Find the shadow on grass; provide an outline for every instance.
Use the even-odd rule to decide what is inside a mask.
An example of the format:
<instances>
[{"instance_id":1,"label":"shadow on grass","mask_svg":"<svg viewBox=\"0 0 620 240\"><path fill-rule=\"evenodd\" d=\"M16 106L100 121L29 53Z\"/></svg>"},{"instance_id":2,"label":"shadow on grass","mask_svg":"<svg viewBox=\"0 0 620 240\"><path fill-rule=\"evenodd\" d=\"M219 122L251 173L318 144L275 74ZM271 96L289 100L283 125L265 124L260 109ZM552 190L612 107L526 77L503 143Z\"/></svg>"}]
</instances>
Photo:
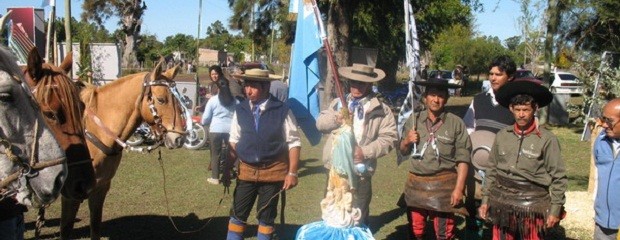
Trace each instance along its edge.
<instances>
[{"instance_id":1,"label":"shadow on grass","mask_svg":"<svg viewBox=\"0 0 620 240\"><path fill-rule=\"evenodd\" d=\"M571 186L570 185L570 189L582 189L580 190L586 189L588 188L589 178L589 176L577 175L568 175L568 179Z\"/></svg>"},{"instance_id":2,"label":"shadow on grass","mask_svg":"<svg viewBox=\"0 0 620 240\"><path fill-rule=\"evenodd\" d=\"M152 215L126 216L106 221L102 223L102 237L112 240L117 239L225 239L226 235L229 217L220 217L200 219L193 213L183 217L171 217L180 231L196 231L206 224L206 227L200 231L193 233L181 233L176 230L167 216ZM79 239L83 238L88 239L90 236L90 230L88 224L86 226L74 229L71 239ZM54 228L59 229L59 219L51 219L46 222L46 228ZM53 234L42 235L40 239L58 239L59 233L57 232ZM249 225L246 236L250 238L250 233L256 233L256 226ZM26 227L29 229L34 229L34 222L29 222Z\"/></svg>"},{"instance_id":3,"label":"shadow on grass","mask_svg":"<svg viewBox=\"0 0 620 240\"><path fill-rule=\"evenodd\" d=\"M217 239L226 239L227 230L229 218L220 216L214 218L200 219L193 213L183 217L172 217L174 223L178 228L178 232L167 216L155 215L127 216L113 219L103 222L102 227L102 237L112 240L119 239L186 239L190 240ZM277 233L280 239L294 239L297 231L302 225L288 224L281 225L276 222ZM45 228L57 229L54 233L40 236L40 239L57 239L61 236L58 231L59 227L59 218L46 220ZM88 225L86 226L74 229L71 239L88 239L90 236L90 230ZM244 233L244 238L251 238L256 236L257 230L257 224L249 224ZM25 229L34 229L34 222L28 222ZM201 231L196 231L204 227Z\"/></svg>"},{"instance_id":4,"label":"shadow on grass","mask_svg":"<svg viewBox=\"0 0 620 240\"><path fill-rule=\"evenodd\" d=\"M307 163L313 163L319 161L318 159L305 159L300 161L299 160L299 165L298 167L299 171L298 173L300 178L303 177L316 174L324 174L326 171L322 164L317 166L308 166L309 164Z\"/></svg>"}]
</instances>

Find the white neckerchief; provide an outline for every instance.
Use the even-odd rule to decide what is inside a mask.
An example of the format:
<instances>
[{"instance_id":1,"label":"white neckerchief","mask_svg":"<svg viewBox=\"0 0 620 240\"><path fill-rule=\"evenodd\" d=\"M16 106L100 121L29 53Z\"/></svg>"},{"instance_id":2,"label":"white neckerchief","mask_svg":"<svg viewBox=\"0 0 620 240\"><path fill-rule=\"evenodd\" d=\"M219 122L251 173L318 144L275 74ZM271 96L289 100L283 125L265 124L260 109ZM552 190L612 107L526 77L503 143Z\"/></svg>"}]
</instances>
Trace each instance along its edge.
<instances>
[{"instance_id":1,"label":"white neckerchief","mask_svg":"<svg viewBox=\"0 0 620 240\"><path fill-rule=\"evenodd\" d=\"M352 113L353 125L353 132L357 143L359 144L363 138L364 124L365 117L365 113L361 115L362 117L363 118L358 118L358 112L357 114L358 109L356 108L354 112ZM366 96L360 100L360 104L362 104L364 110L362 111L368 112L370 105L370 100L369 96ZM349 104L351 101L351 99L349 99Z\"/></svg>"}]
</instances>

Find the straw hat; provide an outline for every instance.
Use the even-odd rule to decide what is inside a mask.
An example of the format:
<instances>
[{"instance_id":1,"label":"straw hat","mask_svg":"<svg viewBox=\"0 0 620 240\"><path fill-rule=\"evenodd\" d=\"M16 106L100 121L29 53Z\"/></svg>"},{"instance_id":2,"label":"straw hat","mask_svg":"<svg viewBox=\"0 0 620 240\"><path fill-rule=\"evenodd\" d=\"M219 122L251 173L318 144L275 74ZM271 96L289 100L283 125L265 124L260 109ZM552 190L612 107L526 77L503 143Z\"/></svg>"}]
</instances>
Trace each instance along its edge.
<instances>
[{"instance_id":1,"label":"straw hat","mask_svg":"<svg viewBox=\"0 0 620 240\"><path fill-rule=\"evenodd\" d=\"M271 74L270 74L268 70L264 70L256 68L252 69L248 69L247 71L246 69L244 74L232 74L234 77L241 78L245 80L254 81L271 81L278 80L282 78L282 76Z\"/></svg>"},{"instance_id":2,"label":"straw hat","mask_svg":"<svg viewBox=\"0 0 620 240\"><path fill-rule=\"evenodd\" d=\"M553 99L553 95L548 89L548 88L537 83L530 81L512 81L507 83L499 89L495 97L498 103L504 107L508 108L511 100L515 95L524 94L528 95L534 98L534 99L540 108L544 107L550 104Z\"/></svg>"},{"instance_id":3,"label":"straw hat","mask_svg":"<svg viewBox=\"0 0 620 240\"><path fill-rule=\"evenodd\" d=\"M337 72L342 76L350 80L365 82L377 82L381 80L386 76L383 70L372 67L367 65L359 64L354 63L351 67L340 67Z\"/></svg>"}]
</instances>

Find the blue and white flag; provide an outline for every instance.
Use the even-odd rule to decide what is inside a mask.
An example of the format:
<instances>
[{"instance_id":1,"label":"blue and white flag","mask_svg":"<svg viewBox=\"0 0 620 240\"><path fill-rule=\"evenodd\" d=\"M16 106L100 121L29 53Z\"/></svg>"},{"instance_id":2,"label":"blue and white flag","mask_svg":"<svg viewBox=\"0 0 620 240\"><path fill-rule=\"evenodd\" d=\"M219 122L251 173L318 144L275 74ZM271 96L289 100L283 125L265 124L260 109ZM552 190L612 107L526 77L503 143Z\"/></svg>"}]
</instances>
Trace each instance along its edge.
<instances>
[{"instance_id":1,"label":"blue and white flag","mask_svg":"<svg viewBox=\"0 0 620 240\"><path fill-rule=\"evenodd\" d=\"M41 6L41 8L48 6L55 7L55 0L43 0Z\"/></svg>"},{"instance_id":2,"label":"blue and white flag","mask_svg":"<svg viewBox=\"0 0 620 240\"><path fill-rule=\"evenodd\" d=\"M312 145L316 145L320 140L321 136L320 132L316 129L316 122L320 109L318 91L317 85L321 76L319 71L318 50L322 47L322 43L326 36L320 16L318 16L318 10L311 0L296 0L298 8L297 11L297 21L295 39L292 52L289 82L289 95L288 104L296 118L299 125Z\"/></svg>"},{"instance_id":3,"label":"blue and white flag","mask_svg":"<svg viewBox=\"0 0 620 240\"><path fill-rule=\"evenodd\" d=\"M422 94L415 90L413 82L419 79L418 73L421 67L420 60L418 36L412 7L408 0L404 0L405 17L406 47L406 64L409 69L408 93L398 115L397 127L399 138L406 133L402 133L405 122L417 107ZM399 165L405 159L399 154L397 162Z\"/></svg>"}]
</instances>

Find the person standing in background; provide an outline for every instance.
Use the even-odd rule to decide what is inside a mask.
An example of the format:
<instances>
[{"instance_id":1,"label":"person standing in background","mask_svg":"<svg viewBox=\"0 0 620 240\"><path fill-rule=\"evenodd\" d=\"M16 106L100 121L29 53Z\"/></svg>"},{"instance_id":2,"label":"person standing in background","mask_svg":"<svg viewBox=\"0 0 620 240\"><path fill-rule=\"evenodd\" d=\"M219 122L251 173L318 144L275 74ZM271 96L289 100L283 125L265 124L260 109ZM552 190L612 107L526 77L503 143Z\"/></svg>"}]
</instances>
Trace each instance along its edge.
<instances>
[{"instance_id":1,"label":"person standing in background","mask_svg":"<svg viewBox=\"0 0 620 240\"><path fill-rule=\"evenodd\" d=\"M475 95L463 119L469 134L473 136L488 131L492 136L505 127L514 124L514 118L509 109L501 106L496 100L495 95L500 88L512 80L516 69L516 63L509 57L505 55L496 57L489 65L489 79L491 86L487 91ZM474 238L477 234L477 238L481 238L483 234L483 222L476 217L477 208L479 207L481 199L480 195L485 169L476 166L488 166L488 160L484 159L481 164L474 165L470 166L470 176L476 176L467 178L467 196L472 196L466 199L466 204L469 211L469 217L466 217L466 228L470 234L469 238ZM475 138L471 140L474 146L480 146L479 138ZM478 163L478 159L473 159L474 163ZM475 148L474 153L479 151Z\"/></svg>"},{"instance_id":2,"label":"person standing in background","mask_svg":"<svg viewBox=\"0 0 620 240\"><path fill-rule=\"evenodd\" d=\"M202 125L209 125L209 133L211 160L210 166L211 170L211 177L207 179L208 183L216 185L220 184L220 169L230 169L228 158L229 144L228 140L232 118L235 106L239 101L232 96L227 79L221 79L215 83L219 89L218 93L209 100L208 101L205 107L201 122ZM224 166L220 165L223 163L225 164ZM223 173L227 174L227 170Z\"/></svg>"},{"instance_id":3,"label":"person standing in background","mask_svg":"<svg viewBox=\"0 0 620 240\"><path fill-rule=\"evenodd\" d=\"M618 230L620 226L620 189L616 187L620 184L620 167L615 167L615 163L620 157L620 117L620 98L616 98L607 103L603 108L603 112L600 121L604 130L597 138L593 146L593 153L597 171L597 190L594 204L595 214L595 223L594 240L616 240L618 237Z\"/></svg>"}]
</instances>

